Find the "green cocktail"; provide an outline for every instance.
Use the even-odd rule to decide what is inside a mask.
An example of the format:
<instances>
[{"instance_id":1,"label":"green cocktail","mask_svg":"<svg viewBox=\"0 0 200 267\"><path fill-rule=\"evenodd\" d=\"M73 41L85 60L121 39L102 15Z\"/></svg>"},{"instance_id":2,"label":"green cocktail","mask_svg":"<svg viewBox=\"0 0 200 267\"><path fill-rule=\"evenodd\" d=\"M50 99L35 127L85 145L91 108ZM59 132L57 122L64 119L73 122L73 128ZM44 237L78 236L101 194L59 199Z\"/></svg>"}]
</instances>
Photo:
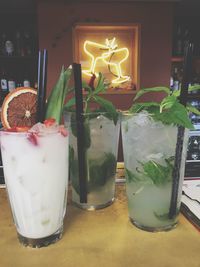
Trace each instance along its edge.
<instances>
[{"instance_id":1,"label":"green cocktail","mask_svg":"<svg viewBox=\"0 0 200 267\"><path fill-rule=\"evenodd\" d=\"M72 202L82 208L90 210L103 208L109 205L114 201L115 189L115 179L117 159L118 145L119 133L120 125L118 119L115 123L111 118L109 113L96 113L84 114L84 160L86 173L87 203L80 203L80 196L79 173L77 147L77 138L75 114L66 112L65 115L65 124L68 125L70 134L69 141L70 145L69 154L70 178L72 183Z\"/></svg>"},{"instance_id":2,"label":"green cocktail","mask_svg":"<svg viewBox=\"0 0 200 267\"><path fill-rule=\"evenodd\" d=\"M130 220L137 226L142 229L150 231L157 231L168 230L172 228L177 224L179 211L181 202L182 184L184 177L185 162L186 158L188 135L188 129L193 127L188 115L188 111L191 111L191 107L183 106L179 101L177 97L180 92L175 92L171 93L169 89L164 87L158 87L140 90L134 99L136 100L145 93L152 92L165 92L166 96L160 103L156 102L140 102L134 103L130 109L122 114L122 138L126 180L126 184L129 214ZM199 112L192 108L192 112Z\"/></svg>"},{"instance_id":3,"label":"green cocktail","mask_svg":"<svg viewBox=\"0 0 200 267\"><path fill-rule=\"evenodd\" d=\"M176 225L179 208L180 208L181 198L182 181L184 176L185 161L187 148L187 136L188 131L185 132L185 136L183 144L183 148L180 172L179 190L178 191L177 212L176 216L171 219L169 217L169 212L172 189L172 178L175 155L175 151L177 139L177 127L172 125L166 125L161 122L155 122L149 114L145 111L134 115L124 115L122 119L122 132L124 156L126 177L126 186L128 201L129 217L134 224L143 229L151 231L167 230Z\"/></svg>"}]
</instances>

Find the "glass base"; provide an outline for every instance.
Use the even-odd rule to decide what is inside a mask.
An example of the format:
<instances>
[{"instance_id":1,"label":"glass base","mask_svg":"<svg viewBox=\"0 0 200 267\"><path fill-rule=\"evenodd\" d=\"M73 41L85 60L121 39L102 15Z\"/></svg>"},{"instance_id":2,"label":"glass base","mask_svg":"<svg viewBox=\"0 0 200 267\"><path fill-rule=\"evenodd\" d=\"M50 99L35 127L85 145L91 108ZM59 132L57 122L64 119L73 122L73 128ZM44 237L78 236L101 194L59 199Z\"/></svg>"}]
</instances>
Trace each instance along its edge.
<instances>
[{"instance_id":1,"label":"glass base","mask_svg":"<svg viewBox=\"0 0 200 267\"><path fill-rule=\"evenodd\" d=\"M131 218L129 218L132 224L136 226L138 228L142 230L144 230L150 232L155 232L168 231L175 228L177 226L177 222L175 222L172 224L164 226L158 227L150 227L142 225L135 221Z\"/></svg>"},{"instance_id":2,"label":"glass base","mask_svg":"<svg viewBox=\"0 0 200 267\"><path fill-rule=\"evenodd\" d=\"M75 206L85 210L92 211L100 209L102 209L109 206L114 202L115 198L113 198L108 202L103 204L95 205L84 203L79 203L72 201L73 205L75 205Z\"/></svg>"},{"instance_id":3,"label":"glass base","mask_svg":"<svg viewBox=\"0 0 200 267\"><path fill-rule=\"evenodd\" d=\"M34 248L38 248L45 247L51 244L55 243L59 240L61 239L63 231L63 227L60 228L60 229L53 234L49 236L43 238L39 238L33 239L35 238L29 238L25 237L18 233L17 232L19 241L22 245L27 246Z\"/></svg>"}]
</instances>

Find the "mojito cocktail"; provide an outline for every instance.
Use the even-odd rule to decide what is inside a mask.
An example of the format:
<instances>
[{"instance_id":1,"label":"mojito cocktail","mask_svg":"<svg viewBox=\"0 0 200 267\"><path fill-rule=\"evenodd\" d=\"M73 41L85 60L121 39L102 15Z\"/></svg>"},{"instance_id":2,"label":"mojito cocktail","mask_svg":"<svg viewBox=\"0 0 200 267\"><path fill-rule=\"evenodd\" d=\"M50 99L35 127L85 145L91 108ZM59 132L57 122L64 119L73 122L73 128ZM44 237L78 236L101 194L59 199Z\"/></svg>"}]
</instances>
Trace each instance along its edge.
<instances>
[{"instance_id":1,"label":"mojito cocktail","mask_svg":"<svg viewBox=\"0 0 200 267\"><path fill-rule=\"evenodd\" d=\"M68 134L64 127L56 125L47 126L43 124L39 123L26 132L11 131L12 129L1 131L1 148L6 186L12 211L14 222L16 226L19 239L22 244L37 247L46 246L56 241L61 238L63 230L63 221L65 214L67 198L68 176Z\"/></svg>"},{"instance_id":2,"label":"mojito cocktail","mask_svg":"<svg viewBox=\"0 0 200 267\"><path fill-rule=\"evenodd\" d=\"M169 213L172 189L172 175L174 164L176 144L177 142L177 126L164 124L160 121L155 121L147 111L143 111L133 114L124 114L122 117L122 134L124 158L126 178L126 187L128 202L128 207L130 220L137 226L140 228L151 231L168 230L177 224L177 218L181 202L182 182L184 175L185 162L187 149L188 130L185 130L185 134L183 144L182 161L181 159L180 176L178 197L177 208L177 213L175 217L171 219L169 217Z\"/></svg>"},{"instance_id":3,"label":"mojito cocktail","mask_svg":"<svg viewBox=\"0 0 200 267\"><path fill-rule=\"evenodd\" d=\"M106 207L114 201L115 189L115 179L118 148L119 132L120 126L119 121L114 122L108 113L96 113L84 114L84 151L86 171L87 191L87 203L80 203L79 169L78 168L77 141L76 123L75 114L66 112L65 115L65 122L69 127L69 155L70 173L70 177L72 184L72 199L73 203L84 209L92 210Z\"/></svg>"}]
</instances>

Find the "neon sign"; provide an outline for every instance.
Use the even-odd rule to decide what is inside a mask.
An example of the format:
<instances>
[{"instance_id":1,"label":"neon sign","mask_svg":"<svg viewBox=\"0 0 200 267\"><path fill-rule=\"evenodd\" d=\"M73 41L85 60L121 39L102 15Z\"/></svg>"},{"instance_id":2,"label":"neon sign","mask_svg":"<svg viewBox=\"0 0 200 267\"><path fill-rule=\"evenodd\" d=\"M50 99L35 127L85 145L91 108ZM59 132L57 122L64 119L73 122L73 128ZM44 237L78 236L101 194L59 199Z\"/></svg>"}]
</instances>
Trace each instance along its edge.
<instances>
[{"instance_id":1,"label":"neon sign","mask_svg":"<svg viewBox=\"0 0 200 267\"><path fill-rule=\"evenodd\" d=\"M110 73L114 76L117 77L111 81L114 85L115 84L123 83L130 80L130 76L125 76L122 72L122 68L121 64L128 59L129 55L129 51L127 47L118 48L118 46L116 43L116 38L110 39L112 40L107 39L105 40L105 44L97 43L92 41L86 40L84 43L84 48L83 46L84 51L91 59L91 61L89 69L81 71L86 75L91 77L94 73L97 77L98 75L97 71L96 73L95 71L96 67L98 61L103 61L103 63L107 65Z\"/></svg>"}]
</instances>

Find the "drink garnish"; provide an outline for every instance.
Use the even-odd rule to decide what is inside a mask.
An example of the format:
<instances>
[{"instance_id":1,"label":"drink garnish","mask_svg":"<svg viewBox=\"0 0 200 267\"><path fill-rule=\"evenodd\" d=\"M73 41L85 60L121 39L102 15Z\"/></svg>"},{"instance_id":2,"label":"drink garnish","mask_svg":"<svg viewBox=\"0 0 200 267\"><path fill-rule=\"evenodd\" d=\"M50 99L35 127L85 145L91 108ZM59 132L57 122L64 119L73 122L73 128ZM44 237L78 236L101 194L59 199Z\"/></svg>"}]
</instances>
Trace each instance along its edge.
<instances>
[{"instance_id":1,"label":"drink garnish","mask_svg":"<svg viewBox=\"0 0 200 267\"><path fill-rule=\"evenodd\" d=\"M45 120L44 121L44 125L47 127L54 125L56 121L54 118L49 118Z\"/></svg>"},{"instance_id":2,"label":"drink garnish","mask_svg":"<svg viewBox=\"0 0 200 267\"><path fill-rule=\"evenodd\" d=\"M47 103L45 117L46 119L53 118L57 121L58 124L60 124L62 116L63 108L66 95L68 93L72 90L68 85L69 83L72 71L71 65L70 67L65 70L63 66L59 77L49 96L47 100Z\"/></svg>"},{"instance_id":3,"label":"drink garnish","mask_svg":"<svg viewBox=\"0 0 200 267\"><path fill-rule=\"evenodd\" d=\"M95 84L95 80L96 78L94 74L91 78L88 85L84 80L82 83L83 87L86 92L83 96L84 108L84 113L86 114L88 113L89 118L94 117L95 117L95 113L101 112L105 112L104 116L108 117L108 118L113 120L115 124L117 123L118 115L118 113L112 102L100 96L99 95L99 94L104 93L107 89L107 85L105 81L105 77L100 72ZM74 111L75 101L75 97L73 97L65 104L64 109L67 111ZM98 106L96 109L92 109L94 104Z\"/></svg>"},{"instance_id":4,"label":"drink garnish","mask_svg":"<svg viewBox=\"0 0 200 267\"><path fill-rule=\"evenodd\" d=\"M36 110L37 92L35 89L26 87L20 87L15 89L6 96L4 100L2 105L1 116L1 121L5 129L9 129L15 127L29 127L35 124L36 120Z\"/></svg>"},{"instance_id":5,"label":"drink garnish","mask_svg":"<svg viewBox=\"0 0 200 267\"><path fill-rule=\"evenodd\" d=\"M27 136L28 141L29 141L35 146L39 145L38 144L38 142L37 137L35 133L29 133L28 138Z\"/></svg>"},{"instance_id":6,"label":"drink garnish","mask_svg":"<svg viewBox=\"0 0 200 267\"><path fill-rule=\"evenodd\" d=\"M194 127L188 115L189 112L196 113L194 114L200 115L200 111L188 104L185 106L181 104L178 97L180 96L180 90L171 92L169 88L165 87L155 87L153 88L149 88L141 89L135 96L134 100L138 100L141 96L147 93L158 92L162 92L166 94L160 103L151 101L152 102L138 102L133 104L129 110L130 113L138 113L141 111L146 110L151 116L155 121L160 121L164 124L170 124L182 126L186 128L193 129ZM200 86L190 86L189 91L200 89Z\"/></svg>"}]
</instances>

